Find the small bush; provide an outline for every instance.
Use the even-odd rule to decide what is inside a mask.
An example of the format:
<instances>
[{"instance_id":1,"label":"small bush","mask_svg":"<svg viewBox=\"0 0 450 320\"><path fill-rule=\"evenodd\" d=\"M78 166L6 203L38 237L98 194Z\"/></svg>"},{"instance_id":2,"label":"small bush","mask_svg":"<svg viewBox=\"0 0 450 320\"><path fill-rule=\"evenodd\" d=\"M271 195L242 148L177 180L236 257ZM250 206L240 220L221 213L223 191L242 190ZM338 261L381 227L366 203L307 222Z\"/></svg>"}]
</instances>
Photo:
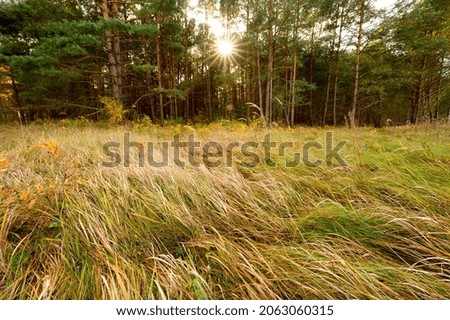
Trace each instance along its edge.
<instances>
[{"instance_id":1,"label":"small bush","mask_svg":"<svg viewBox=\"0 0 450 320\"><path fill-rule=\"evenodd\" d=\"M121 102L113 98L109 97L102 97L100 100L101 103L104 104L107 117L110 124L119 124L123 122L126 112Z\"/></svg>"}]
</instances>

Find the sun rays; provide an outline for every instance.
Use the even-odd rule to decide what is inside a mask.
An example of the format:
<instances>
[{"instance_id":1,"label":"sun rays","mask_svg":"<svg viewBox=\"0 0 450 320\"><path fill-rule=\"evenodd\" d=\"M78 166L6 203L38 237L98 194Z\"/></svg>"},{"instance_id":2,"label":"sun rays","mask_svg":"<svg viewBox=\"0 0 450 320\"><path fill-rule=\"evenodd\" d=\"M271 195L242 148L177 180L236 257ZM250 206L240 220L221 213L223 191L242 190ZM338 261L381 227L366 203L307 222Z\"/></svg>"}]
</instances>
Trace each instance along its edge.
<instances>
[{"instance_id":1,"label":"sun rays","mask_svg":"<svg viewBox=\"0 0 450 320\"><path fill-rule=\"evenodd\" d=\"M234 50L234 46L233 42L227 39L220 39L222 40L218 40L216 44L218 54L224 57L226 57L232 55Z\"/></svg>"},{"instance_id":2,"label":"sun rays","mask_svg":"<svg viewBox=\"0 0 450 320\"><path fill-rule=\"evenodd\" d=\"M229 66L234 65L238 63L237 58L240 57L242 58L241 53L242 50L239 47L239 42L236 38L232 37L217 37L215 40L214 48L213 52L210 57L211 63L213 65L217 63L220 65Z\"/></svg>"}]
</instances>

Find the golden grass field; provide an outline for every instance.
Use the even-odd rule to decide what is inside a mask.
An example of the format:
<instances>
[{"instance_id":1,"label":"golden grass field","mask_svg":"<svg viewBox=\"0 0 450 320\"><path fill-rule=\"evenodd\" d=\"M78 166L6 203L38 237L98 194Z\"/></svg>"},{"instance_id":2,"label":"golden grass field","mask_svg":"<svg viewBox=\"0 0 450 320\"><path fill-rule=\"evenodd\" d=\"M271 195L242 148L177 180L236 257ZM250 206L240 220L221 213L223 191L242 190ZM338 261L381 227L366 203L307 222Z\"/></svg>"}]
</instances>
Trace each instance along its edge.
<instances>
[{"instance_id":1,"label":"golden grass field","mask_svg":"<svg viewBox=\"0 0 450 320\"><path fill-rule=\"evenodd\" d=\"M163 142L179 132L182 138L193 132L200 141L261 141L268 130L227 122L195 127L176 125L164 128L148 125L109 128L87 123L37 123L26 127L0 125L0 299L450 299L450 126L393 127L384 129L362 128L352 131L342 128L318 128L274 129L270 131L275 141L293 141L298 148L306 141L324 141L325 131L332 131L335 141L348 140L341 153L348 167L331 166L285 168L283 157L275 157L271 166L261 163L251 169L237 165L241 155L236 154L234 166L215 168L171 165L162 168L130 166L102 167L102 145L109 141L122 141L124 132L131 132L134 140ZM321 151L315 151L314 156L321 157Z\"/></svg>"}]
</instances>

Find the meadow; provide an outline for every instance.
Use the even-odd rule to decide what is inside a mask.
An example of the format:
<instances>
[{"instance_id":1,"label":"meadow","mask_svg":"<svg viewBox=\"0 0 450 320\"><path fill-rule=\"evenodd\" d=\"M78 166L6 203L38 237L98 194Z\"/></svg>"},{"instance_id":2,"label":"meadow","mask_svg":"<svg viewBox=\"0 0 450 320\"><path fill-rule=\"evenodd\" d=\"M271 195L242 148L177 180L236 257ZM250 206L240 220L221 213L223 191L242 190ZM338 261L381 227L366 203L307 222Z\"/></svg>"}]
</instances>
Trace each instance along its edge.
<instances>
[{"instance_id":1,"label":"meadow","mask_svg":"<svg viewBox=\"0 0 450 320\"><path fill-rule=\"evenodd\" d=\"M340 152L348 166L339 165L311 167L303 164L290 168L283 165L289 153L251 167L238 165L243 155L236 153L231 166L177 166L173 163L161 168L136 165L137 155L133 152L131 165L109 168L101 165L104 160L103 145L109 141L123 141L123 132L131 132L134 141L168 142L176 132L185 138L192 133L201 141L216 141L225 144L235 141L262 141L268 130L225 121L205 126L174 125L163 128L143 123L120 127L110 127L80 122L43 123L26 126L0 125L0 299L450 299L450 125L347 129L343 128L276 128L269 131L277 142L292 141L298 149L307 141L324 142L326 132L332 132L334 141L348 141ZM312 150L316 159L323 157L323 150ZM183 150L181 157L186 158L190 155Z\"/></svg>"}]
</instances>

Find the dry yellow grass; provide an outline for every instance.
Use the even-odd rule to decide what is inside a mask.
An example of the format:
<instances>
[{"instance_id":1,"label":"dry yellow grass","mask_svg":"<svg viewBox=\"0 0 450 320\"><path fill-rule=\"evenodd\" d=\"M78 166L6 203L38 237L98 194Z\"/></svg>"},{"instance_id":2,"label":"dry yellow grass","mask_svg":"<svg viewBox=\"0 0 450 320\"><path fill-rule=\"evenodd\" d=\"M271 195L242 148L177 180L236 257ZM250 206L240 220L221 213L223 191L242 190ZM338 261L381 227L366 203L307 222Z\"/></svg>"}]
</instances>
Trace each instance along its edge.
<instances>
[{"instance_id":1,"label":"dry yellow grass","mask_svg":"<svg viewBox=\"0 0 450 320\"><path fill-rule=\"evenodd\" d=\"M250 168L221 166L214 168L188 166L109 168L102 167L102 145L110 140L123 141L123 132L131 131L134 141L164 141L178 132L184 137L194 132L201 141L215 140L221 142L262 140L267 131L226 122L203 127L176 126L163 129L155 127L106 128L54 124L34 125L25 128L0 126L0 298L5 299L449 299L450 292L450 131L448 126L391 128L382 130L360 129L353 133L343 129L333 129L335 142L342 139L350 141L341 151L349 167L284 168L284 158L273 158L278 166L270 167L263 164ZM300 128L295 130L275 129L271 133L275 141L324 141L325 130Z\"/></svg>"}]
</instances>

